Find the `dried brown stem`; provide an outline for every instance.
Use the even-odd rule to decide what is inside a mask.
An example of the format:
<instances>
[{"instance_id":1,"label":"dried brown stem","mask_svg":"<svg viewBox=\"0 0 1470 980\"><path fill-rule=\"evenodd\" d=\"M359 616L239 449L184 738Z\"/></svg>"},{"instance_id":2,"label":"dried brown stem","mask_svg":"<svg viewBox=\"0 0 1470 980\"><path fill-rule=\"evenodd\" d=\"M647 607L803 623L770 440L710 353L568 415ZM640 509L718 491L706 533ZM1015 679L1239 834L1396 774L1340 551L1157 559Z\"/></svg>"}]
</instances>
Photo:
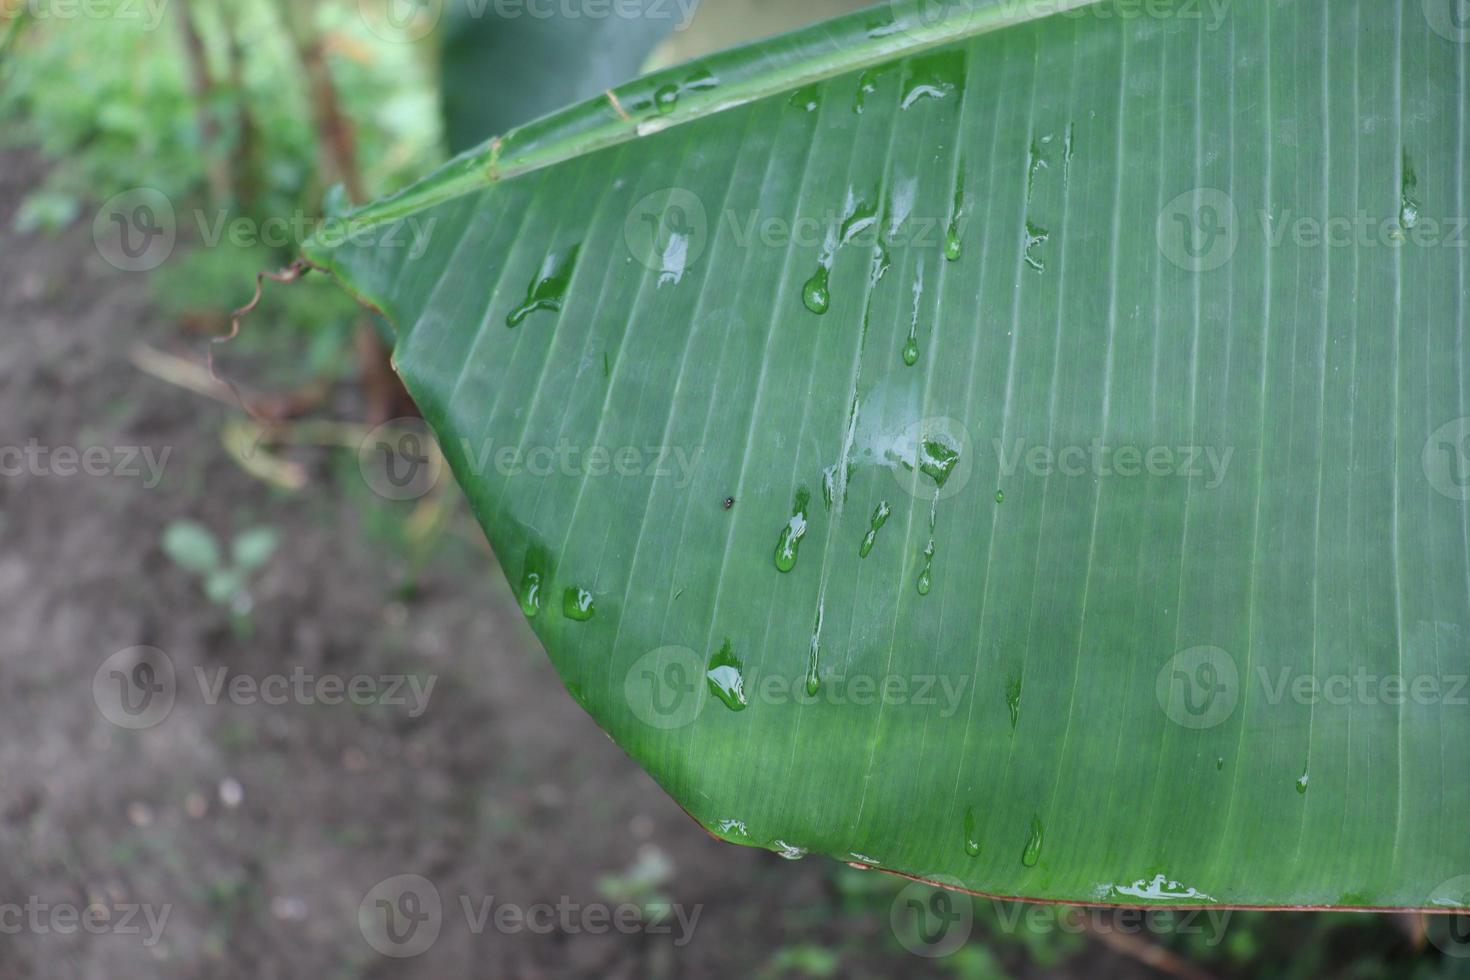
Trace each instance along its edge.
<instances>
[{"instance_id":1,"label":"dried brown stem","mask_svg":"<svg viewBox=\"0 0 1470 980\"><path fill-rule=\"evenodd\" d=\"M303 260L299 259L278 272L263 270L257 274L254 294L249 302L232 313L230 331L223 336L212 338L207 349L207 364L210 376L214 381L226 386L242 409L253 419L266 428L280 420L270 418L256 407L252 401L247 401L233 382L218 375L215 359L215 347L231 342L239 335L242 319L257 308L263 296L263 283L267 278L274 282L283 283L294 282L309 272L311 267Z\"/></svg>"}]
</instances>

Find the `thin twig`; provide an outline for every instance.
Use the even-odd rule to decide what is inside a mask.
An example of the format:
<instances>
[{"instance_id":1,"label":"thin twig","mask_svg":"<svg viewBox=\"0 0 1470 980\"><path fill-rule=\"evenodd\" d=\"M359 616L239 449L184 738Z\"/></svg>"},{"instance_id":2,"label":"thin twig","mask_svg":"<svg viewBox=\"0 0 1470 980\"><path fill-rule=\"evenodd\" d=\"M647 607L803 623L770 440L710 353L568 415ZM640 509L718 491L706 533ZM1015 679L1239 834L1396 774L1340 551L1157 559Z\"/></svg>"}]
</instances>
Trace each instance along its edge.
<instances>
[{"instance_id":1,"label":"thin twig","mask_svg":"<svg viewBox=\"0 0 1470 980\"><path fill-rule=\"evenodd\" d=\"M218 375L215 360L215 346L231 342L238 336L243 318L255 310L263 296L263 281L267 278L279 283L295 282L309 271L311 267L303 260L299 259L278 272L262 271L257 273L254 295L247 304L232 312L230 331L225 335L211 339L207 352L207 365L212 379L228 388L240 406L251 418L264 427L269 427L273 422L243 398L237 386L231 381Z\"/></svg>"},{"instance_id":2,"label":"thin twig","mask_svg":"<svg viewBox=\"0 0 1470 980\"><path fill-rule=\"evenodd\" d=\"M231 406L235 406L235 399L231 398L229 387L211 378L206 367L188 358L160 350L144 343L139 342L134 344L129 353L129 360L137 369L154 378Z\"/></svg>"}]
</instances>

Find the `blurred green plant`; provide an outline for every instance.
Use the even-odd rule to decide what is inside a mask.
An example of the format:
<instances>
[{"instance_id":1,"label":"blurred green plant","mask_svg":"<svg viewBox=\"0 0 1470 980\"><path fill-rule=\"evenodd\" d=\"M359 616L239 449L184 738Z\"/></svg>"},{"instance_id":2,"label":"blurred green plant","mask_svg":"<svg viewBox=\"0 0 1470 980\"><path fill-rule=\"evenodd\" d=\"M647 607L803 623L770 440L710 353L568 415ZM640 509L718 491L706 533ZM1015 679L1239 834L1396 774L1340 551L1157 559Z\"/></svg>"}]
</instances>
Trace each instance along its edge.
<instances>
[{"instance_id":1,"label":"blurred green plant","mask_svg":"<svg viewBox=\"0 0 1470 980\"><path fill-rule=\"evenodd\" d=\"M250 590L251 581L268 562L278 547L278 536L272 528L256 527L239 532L231 539L227 553L215 535L201 524L187 519L168 524L162 536L162 550L177 566L198 576L208 600L231 610L237 628L247 632L254 603Z\"/></svg>"},{"instance_id":2,"label":"blurred green plant","mask_svg":"<svg viewBox=\"0 0 1470 980\"><path fill-rule=\"evenodd\" d=\"M668 854L658 847L650 845L641 848L634 863L621 874L600 876L597 886L600 895L609 902L615 904L632 904L638 906L645 921L666 916L672 902L663 889L674 875L674 866Z\"/></svg>"},{"instance_id":3,"label":"blurred green plant","mask_svg":"<svg viewBox=\"0 0 1470 980\"><path fill-rule=\"evenodd\" d=\"M242 213L279 216L304 207L315 214L326 192L318 163L321 150L301 60L281 19L281 4L267 0L192 0L168 5L157 24L128 14L138 8L121 0L91 0L88 17L33 20L14 42L4 64L0 98L0 144L35 147L55 165L18 216L22 230L57 227L76 217L84 203L137 187L153 187L177 203L198 202L209 188L210 161L230 157L237 177L229 200L209 202ZM372 32L352 0L303 0L352 128L365 192L372 197L392 191L442 156L433 80L422 47L389 42ZM197 33L205 78L196 77L191 68L189 37ZM20 20L0 26L0 36L8 36Z\"/></svg>"},{"instance_id":4,"label":"blurred green plant","mask_svg":"<svg viewBox=\"0 0 1470 980\"><path fill-rule=\"evenodd\" d=\"M59 232L117 196L147 188L162 194L172 207L178 245L148 283L161 312L201 333L220 334L229 328L229 312L250 300L256 272L288 265L323 218L397 189L443 157L433 44L412 44L384 29L357 0L174 0L162 5L140 5L129 0L88 0L87 4L33 14L32 5L0 5L0 147L30 147L47 160L46 177L20 204L13 221L20 232ZM250 370L257 386L298 390L344 377L355 359L374 417L393 396L385 349L362 340L377 324L349 298L310 281L293 290L269 290L233 355L264 354Z\"/></svg>"},{"instance_id":5,"label":"blurred green plant","mask_svg":"<svg viewBox=\"0 0 1470 980\"><path fill-rule=\"evenodd\" d=\"M779 947L757 975L762 978L784 977L793 975L816 978L836 977L841 961L839 954L823 946L807 943Z\"/></svg>"}]
</instances>

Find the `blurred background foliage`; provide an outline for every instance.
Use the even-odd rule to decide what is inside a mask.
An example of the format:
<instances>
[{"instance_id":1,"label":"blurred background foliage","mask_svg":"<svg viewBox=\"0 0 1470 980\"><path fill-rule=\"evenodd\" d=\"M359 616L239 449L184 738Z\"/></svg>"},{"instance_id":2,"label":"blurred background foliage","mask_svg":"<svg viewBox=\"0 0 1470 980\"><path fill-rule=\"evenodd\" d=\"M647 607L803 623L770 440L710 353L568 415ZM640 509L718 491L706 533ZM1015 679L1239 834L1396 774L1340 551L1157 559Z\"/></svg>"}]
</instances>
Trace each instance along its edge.
<instances>
[{"instance_id":1,"label":"blurred background foliage","mask_svg":"<svg viewBox=\"0 0 1470 980\"><path fill-rule=\"evenodd\" d=\"M4 64L0 108L5 143L35 145L56 165L45 183L22 208L18 220L23 228L58 227L78 217L85 204L137 186L154 187L176 201L217 197L209 203L265 216L319 207L326 192L305 64L283 12L299 7L296 17L329 63L338 99L354 126L364 190L372 197L389 192L434 165L440 157L440 130L432 52L425 47L388 41L371 30L354 3L247 0L191 0L164 5L155 28L147 18L122 16L117 10L141 10L136 0L95 0L114 9L114 17L39 18L17 3L11 19L27 21ZM233 181L210 187L222 163L233 171Z\"/></svg>"},{"instance_id":2,"label":"blurred background foliage","mask_svg":"<svg viewBox=\"0 0 1470 980\"><path fill-rule=\"evenodd\" d=\"M177 336L197 340L228 328L228 310L249 300L257 271L284 266L296 256L293 241L243 244L208 239L222 220L287 218L303 232L324 212L395 191L465 146L603 88L638 69L662 65L862 6L854 0L705 0L686 28L604 21L569 24L466 16L461 0L433 28L371 15L384 5L347 0L92 0L93 16L64 17L34 0L0 0L0 149L24 149L45 159L44 176L14 209L13 232L50 235L89 221L99 203L135 187L154 187L173 201L180 215L181 248L148 279L153 301ZM1089 951L1104 946L1137 968L1127 975L1395 978L1470 977L1470 960L1440 955L1421 916L1233 912L1218 935L1206 922L1187 929L1169 912L1152 931L1078 929L1066 909L1042 909L956 896L975 907L975 937L950 956L921 964L927 972L974 979L1045 974L1088 976ZM365 369L351 339L364 314L331 283L315 276L292 288L270 290L234 350L259 385L279 387L349 383ZM918 969L885 926L902 881L830 863L823 902L785 912L788 940L772 947L759 976L834 977L855 954ZM242 634L248 635L251 574L279 545L268 527L242 530L233 565L210 532L180 520L165 532L164 552L231 610ZM361 522L367 537L397 550L411 570L449 522L436 509L387 510L378 501ZM677 870L661 852L599 885L609 899L655 905ZM360 409L349 392L344 411Z\"/></svg>"}]
</instances>

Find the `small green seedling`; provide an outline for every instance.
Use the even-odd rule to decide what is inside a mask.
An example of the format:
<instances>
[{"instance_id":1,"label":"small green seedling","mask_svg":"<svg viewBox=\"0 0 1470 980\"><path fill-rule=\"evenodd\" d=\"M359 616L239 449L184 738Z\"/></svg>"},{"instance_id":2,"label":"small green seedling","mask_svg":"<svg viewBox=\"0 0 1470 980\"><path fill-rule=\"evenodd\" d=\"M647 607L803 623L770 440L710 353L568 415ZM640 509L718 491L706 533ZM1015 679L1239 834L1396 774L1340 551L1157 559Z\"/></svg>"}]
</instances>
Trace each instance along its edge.
<instances>
[{"instance_id":1,"label":"small green seedling","mask_svg":"<svg viewBox=\"0 0 1470 980\"><path fill-rule=\"evenodd\" d=\"M228 561L216 536L197 522L185 520L171 523L162 535L162 549L175 564L200 576L205 594L212 602L228 607L238 620L247 619L253 607L253 599L249 591L250 580L268 561L278 545L277 533L269 527L251 528L236 534L230 543Z\"/></svg>"}]
</instances>

